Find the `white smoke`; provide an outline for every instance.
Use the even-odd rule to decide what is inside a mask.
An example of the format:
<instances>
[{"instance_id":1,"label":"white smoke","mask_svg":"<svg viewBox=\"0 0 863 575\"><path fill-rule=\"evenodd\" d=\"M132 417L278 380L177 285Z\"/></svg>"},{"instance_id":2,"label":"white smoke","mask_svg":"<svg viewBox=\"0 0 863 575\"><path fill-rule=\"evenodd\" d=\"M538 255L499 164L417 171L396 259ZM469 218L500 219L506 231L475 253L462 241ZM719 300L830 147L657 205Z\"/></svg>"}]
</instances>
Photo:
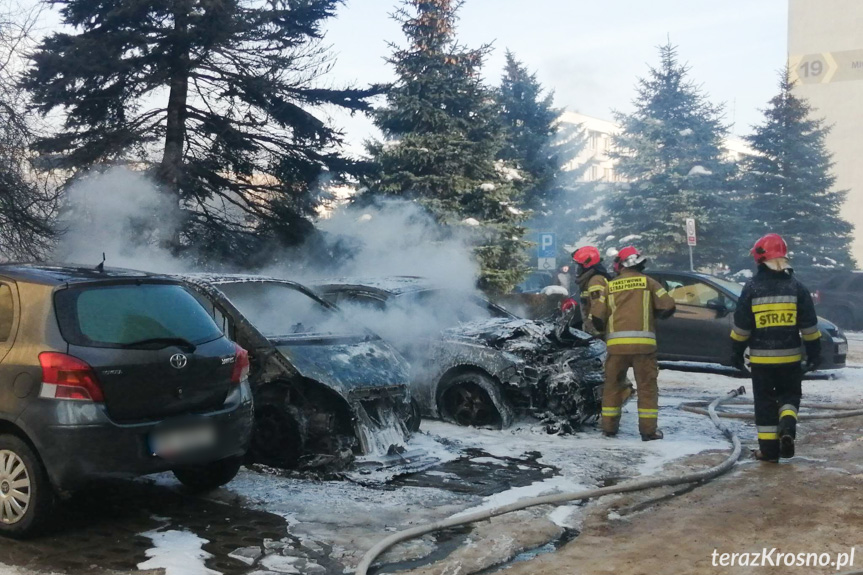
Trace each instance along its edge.
<instances>
[{"instance_id":1,"label":"white smoke","mask_svg":"<svg viewBox=\"0 0 863 575\"><path fill-rule=\"evenodd\" d=\"M176 229L176 206L165 205L168 197L158 191L154 184L141 174L118 166L101 173L95 173L82 178L69 188L61 224L64 233L53 255L55 261L93 266L102 261L102 253L106 258L106 265L166 273L184 271L188 265L175 257L161 245Z\"/></svg>"},{"instance_id":2,"label":"white smoke","mask_svg":"<svg viewBox=\"0 0 863 575\"><path fill-rule=\"evenodd\" d=\"M376 278L392 276L422 276L437 285L463 290L473 290L479 276L479 266L469 242L467 229L439 225L419 204L398 200L391 200L363 209L347 206L339 209L329 218L320 222L318 227L336 245L335 249L345 249L348 253L334 254L335 258L343 262L337 270L307 270L311 278L336 275L364 278Z\"/></svg>"},{"instance_id":3,"label":"white smoke","mask_svg":"<svg viewBox=\"0 0 863 575\"><path fill-rule=\"evenodd\" d=\"M277 259L283 263L259 273L306 283L332 278L352 278L358 281L378 281L395 276L420 276L422 284L446 290L442 295L428 296L422 301L405 297L383 311L361 304L342 303L348 322L367 326L393 342L434 337L443 329L462 322L488 316L476 285L480 269L470 244L470 226L441 226L419 204L394 199L364 208L343 206L317 224L320 232L305 246L280 253ZM175 257L161 244L175 232L176 207L142 174L123 168L114 168L81 179L69 189L63 222L65 233L54 255L57 261L95 267L105 252L107 265L163 273L185 273L198 271L186 260ZM273 307L270 311L275 317L283 317L286 329L295 324L290 305ZM224 269L223 262L211 261L211 268ZM257 270L234 269L242 273L253 273ZM276 332L276 326L267 326L268 332Z\"/></svg>"}]
</instances>

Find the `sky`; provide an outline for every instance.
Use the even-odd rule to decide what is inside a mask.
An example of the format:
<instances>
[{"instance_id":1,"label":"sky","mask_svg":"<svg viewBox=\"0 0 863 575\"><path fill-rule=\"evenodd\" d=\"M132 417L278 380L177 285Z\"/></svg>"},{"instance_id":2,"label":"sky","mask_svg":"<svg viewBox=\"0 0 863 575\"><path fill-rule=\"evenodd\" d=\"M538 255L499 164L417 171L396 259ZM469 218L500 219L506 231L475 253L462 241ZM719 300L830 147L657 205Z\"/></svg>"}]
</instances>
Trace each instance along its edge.
<instances>
[{"instance_id":1,"label":"sky","mask_svg":"<svg viewBox=\"0 0 863 575\"><path fill-rule=\"evenodd\" d=\"M555 92L556 105L601 119L612 119L612 110L630 111L637 78L646 75L649 65L658 64L657 47L669 39L679 47L680 60L691 65L691 78L704 89L714 103L725 103L727 123L733 123L732 133L743 136L760 120L760 111L777 89L778 73L787 59L787 22L788 0L611 0L467 0L461 10L458 31L459 41L472 48L491 42L494 49L484 70L488 82L499 84L506 49L512 50L530 69L535 70L542 84ZM391 68L384 60L390 52L387 42L404 43L400 26L389 17L397 0L347 0L328 27L327 43L331 44L336 61L331 80L334 85L394 80ZM345 128L353 149L377 132L367 118L338 115L333 118Z\"/></svg>"}]
</instances>

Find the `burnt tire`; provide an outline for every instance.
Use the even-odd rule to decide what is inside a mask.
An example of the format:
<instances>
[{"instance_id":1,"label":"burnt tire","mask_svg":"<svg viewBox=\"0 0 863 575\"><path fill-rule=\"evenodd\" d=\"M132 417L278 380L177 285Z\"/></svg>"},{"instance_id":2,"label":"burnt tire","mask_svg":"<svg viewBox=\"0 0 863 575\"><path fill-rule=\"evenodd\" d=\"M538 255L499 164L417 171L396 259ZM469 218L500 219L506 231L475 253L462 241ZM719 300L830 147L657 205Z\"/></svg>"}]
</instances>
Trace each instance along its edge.
<instances>
[{"instance_id":1,"label":"burnt tire","mask_svg":"<svg viewBox=\"0 0 863 575\"><path fill-rule=\"evenodd\" d=\"M16 538L25 538L37 535L43 531L52 512L55 502L55 494L42 463L29 445L14 435L0 435L0 535Z\"/></svg>"},{"instance_id":2,"label":"burnt tire","mask_svg":"<svg viewBox=\"0 0 863 575\"><path fill-rule=\"evenodd\" d=\"M439 411L444 419L462 426L503 428L503 417L491 396L497 388L496 382L486 374L478 372L469 372L455 376L447 381L439 400Z\"/></svg>"},{"instance_id":3,"label":"burnt tire","mask_svg":"<svg viewBox=\"0 0 863 575\"><path fill-rule=\"evenodd\" d=\"M242 457L236 456L206 464L173 469L174 476L191 492L206 492L220 487L228 483L235 478L242 464Z\"/></svg>"},{"instance_id":4,"label":"burnt tire","mask_svg":"<svg viewBox=\"0 0 863 575\"><path fill-rule=\"evenodd\" d=\"M410 433L417 433L420 429L422 417L420 407L417 401L412 399L410 403L408 414L404 421L405 426Z\"/></svg>"},{"instance_id":5,"label":"burnt tire","mask_svg":"<svg viewBox=\"0 0 863 575\"><path fill-rule=\"evenodd\" d=\"M289 391L279 385L262 389L255 399L255 420L250 448L247 457L252 462L282 468L296 468L304 452L304 446L301 429L293 406L289 405Z\"/></svg>"}]
</instances>

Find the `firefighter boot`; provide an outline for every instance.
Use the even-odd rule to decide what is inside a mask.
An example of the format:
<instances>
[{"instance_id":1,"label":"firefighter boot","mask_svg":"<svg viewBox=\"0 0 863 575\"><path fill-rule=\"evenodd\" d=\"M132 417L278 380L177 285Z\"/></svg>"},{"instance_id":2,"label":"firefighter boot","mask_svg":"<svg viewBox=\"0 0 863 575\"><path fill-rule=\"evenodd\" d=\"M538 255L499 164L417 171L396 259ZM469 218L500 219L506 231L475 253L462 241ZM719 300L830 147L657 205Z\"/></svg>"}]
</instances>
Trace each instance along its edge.
<instances>
[{"instance_id":1,"label":"firefighter boot","mask_svg":"<svg viewBox=\"0 0 863 575\"><path fill-rule=\"evenodd\" d=\"M641 434L642 441L647 441L660 440L664 438L664 435L662 431L657 429L651 434Z\"/></svg>"},{"instance_id":2,"label":"firefighter boot","mask_svg":"<svg viewBox=\"0 0 863 575\"><path fill-rule=\"evenodd\" d=\"M770 433L761 432L763 426L759 426L759 437L758 441L760 449L754 452L755 458L761 461L772 462L778 462L780 455L780 442L778 438L778 433L774 432Z\"/></svg>"},{"instance_id":3,"label":"firefighter boot","mask_svg":"<svg viewBox=\"0 0 863 575\"><path fill-rule=\"evenodd\" d=\"M781 458L792 458L795 454L795 446L797 415L797 409L794 405L783 405L780 409L780 417L778 429L780 448L779 454Z\"/></svg>"}]
</instances>

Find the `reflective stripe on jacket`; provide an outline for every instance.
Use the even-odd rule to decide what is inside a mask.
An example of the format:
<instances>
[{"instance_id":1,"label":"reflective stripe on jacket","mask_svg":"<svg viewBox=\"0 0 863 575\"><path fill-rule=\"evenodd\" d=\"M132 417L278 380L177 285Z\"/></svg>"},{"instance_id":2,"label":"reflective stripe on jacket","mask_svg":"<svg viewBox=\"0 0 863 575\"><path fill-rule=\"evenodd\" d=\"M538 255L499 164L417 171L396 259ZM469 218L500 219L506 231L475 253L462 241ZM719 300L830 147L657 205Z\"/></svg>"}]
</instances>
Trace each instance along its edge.
<instances>
[{"instance_id":1,"label":"reflective stripe on jacket","mask_svg":"<svg viewBox=\"0 0 863 575\"><path fill-rule=\"evenodd\" d=\"M594 272L589 278L581 287L580 299L583 330L594 335L601 335L593 324L594 310L597 309L597 305L605 305L607 298L607 292L608 280L602 275Z\"/></svg>"},{"instance_id":2,"label":"reflective stripe on jacket","mask_svg":"<svg viewBox=\"0 0 863 575\"><path fill-rule=\"evenodd\" d=\"M655 317L657 311L670 315L675 309L674 301L664 288L655 280L635 270L623 269L618 278L608 282L606 301L604 305L598 303L592 307L592 313L604 321L606 326L606 339L609 355L644 354L656 352Z\"/></svg>"},{"instance_id":3,"label":"reflective stripe on jacket","mask_svg":"<svg viewBox=\"0 0 863 575\"><path fill-rule=\"evenodd\" d=\"M788 271L777 272L762 266L754 277L747 282L742 291L735 314L731 337L736 342L749 344L751 363L765 366L801 362L803 353L802 342L813 343L818 341L821 337L815 308L809 291Z\"/></svg>"}]
</instances>

